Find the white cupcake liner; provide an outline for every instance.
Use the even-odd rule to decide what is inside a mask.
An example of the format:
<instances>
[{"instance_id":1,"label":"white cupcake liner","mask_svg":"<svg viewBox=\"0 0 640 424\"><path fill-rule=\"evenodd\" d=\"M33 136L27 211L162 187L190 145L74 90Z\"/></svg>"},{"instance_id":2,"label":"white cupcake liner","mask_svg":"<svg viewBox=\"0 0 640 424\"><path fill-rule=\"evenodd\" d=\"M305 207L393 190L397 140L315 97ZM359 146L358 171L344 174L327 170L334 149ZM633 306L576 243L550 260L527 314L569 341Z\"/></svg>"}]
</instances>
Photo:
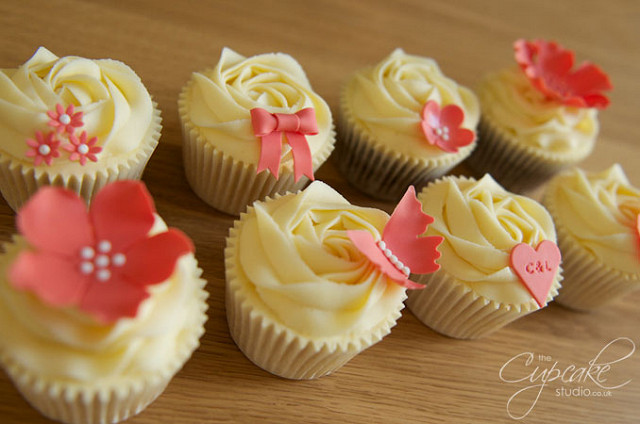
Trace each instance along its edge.
<instances>
[{"instance_id":1,"label":"white cupcake liner","mask_svg":"<svg viewBox=\"0 0 640 424\"><path fill-rule=\"evenodd\" d=\"M0 363L22 396L39 412L50 419L70 424L109 424L122 421L142 411L162 393L167 385L199 346L199 339L204 333L204 324L207 319L207 303L208 293L204 288L207 282L201 278L202 271L194 260L194 281L198 286L197 298L193 302L198 304L191 325L185 328L191 331L184 343L165 367L152 374L135 378L124 379L118 383L102 383L98 381L83 383L68 381L58 381L54 378L39 376L16 361L10 353L10 346L0 349ZM15 245L6 244L4 259Z\"/></svg>"},{"instance_id":2,"label":"white cupcake liner","mask_svg":"<svg viewBox=\"0 0 640 424\"><path fill-rule=\"evenodd\" d=\"M247 282L242 270L237 266L237 238L247 217L254 213L253 207L249 207L247 213L243 213L230 230L225 251L226 295L226 311L229 328L232 338L246 357L259 367L275 375L290 379L311 379L327 375L338 369L360 352L378 342L389 333L399 317L404 306L400 301L397 309L391 312L366 334L353 335L342 337L312 339L297 333L279 322L268 309Z\"/></svg>"},{"instance_id":3,"label":"white cupcake liner","mask_svg":"<svg viewBox=\"0 0 640 424\"><path fill-rule=\"evenodd\" d=\"M182 89L178 102L183 138L183 158L186 177L193 191L205 202L216 209L231 215L238 215L254 202L279 193L296 192L302 189L310 180L304 175L296 183L294 177L294 165L291 161L282 165L277 179L268 171L257 173L257 165L236 160L211 144L201 135L189 118L187 95L193 84L191 79ZM331 141L312 157L314 174L326 160L333 150L335 142L335 130L332 126L330 137Z\"/></svg>"},{"instance_id":4,"label":"white cupcake liner","mask_svg":"<svg viewBox=\"0 0 640 424\"><path fill-rule=\"evenodd\" d=\"M567 229L564 224L557 219L556 206L551 194L555 191L553 187L559 183L552 182L548 188L543 199L543 203L554 219L558 240L558 244L562 254L564 277L563 286L556 300L560 304L575 310L588 311L610 304L627 294L640 289L640 275L621 271L613 268L582 246Z\"/></svg>"},{"instance_id":5,"label":"white cupcake liner","mask_svg":"<svg viewBox=\"0 0 640 424\"><path fill-rule=\"evenodd\" d=\"M578 163L589 155L593 149L586 151L581 155L561 155L524 145L503 132L499 128L488 121L486 117L482 117L478 126L478 140L477 147L471 156L465 162L479 175L489 174L509 191L521 192L534 188L569 166Z\"/></svg>"},{"instance_id":6,"label":"white cupcake liner","mask_svg":"<svg viewBox=\"0 0 640 424\"><path fill-rule=\"evenodd\" d=\"M152 122L146 134L144 139L134 153L112 161L108 166L102 166L99 155L97 163L89 163L78 172L69 171L59 167L52 169L44 165L36 167L30 163L15 161L5 155L0 154L0 191L11 208L16 211L41 187L48 185L64 187L77 193L89 204L94 195L107 184L116 180L131 179L140 179L148 161L159 141L162 126L160 112L154 101Z\"/></svg>"},{"instance_id":7,"label":"white cupcake liner","mask_svg":"<svg viewBox=\"0 0 640 424\"><path fill-rule=\"evenodd\" d=\"M462 339L476 339L485 337L517 319L541 308L533 298L529 302L522 304L503 304L476 293L467 285L453 277L442 269L432 274L418 276L418 282L426 285L426 289L410 291L406 303L411 312L424 324L436 331L450 337ZM560 267L547 297L547 303L553 300L558 293L563 274Z\"/></svg>"}]
</instances>

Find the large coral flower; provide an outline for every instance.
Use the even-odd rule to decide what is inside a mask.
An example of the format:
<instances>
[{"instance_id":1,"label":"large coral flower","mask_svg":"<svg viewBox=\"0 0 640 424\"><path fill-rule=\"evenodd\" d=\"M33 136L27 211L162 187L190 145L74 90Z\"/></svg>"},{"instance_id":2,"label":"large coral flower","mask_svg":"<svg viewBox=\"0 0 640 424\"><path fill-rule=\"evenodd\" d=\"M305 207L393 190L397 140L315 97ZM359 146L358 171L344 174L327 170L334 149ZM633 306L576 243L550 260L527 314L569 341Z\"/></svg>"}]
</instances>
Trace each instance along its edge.
<instances>
[{"instance_id":1,"label":"large coral flower","mask_svg":"<svg viewBox=\"0 0 640 424\"><path fill-rule=\"evenodd\" d=\"M592 107L603 109L609 105L609 100L601 91L612 89L612 85L607 75L596 65L586 62L573 71L574 55L572 51L566 50L556 43L542 40L528 41L520 39L514 43L515 59L531 82L533 86L543 93L547 98L558 101L564 105L581 108Z\"/></svg>"},{"instance_id":2,"label":"large coral flower","mask_svg":"<svg viewBox=\"0 0 640 424\"><path fill-rule=\"evenodd\" d=\"M104 323L111 323L122 317L136 317L140 303L149 296L147 287L167 280L174 271L177 261L182 255L194 251L191 241L180 231L172 229L149 236L155 221L153 202L144 185L137 181L119 181L108 185L96 195L88 212L84 202L73 192L58 187L43 187L20 211L17 218L17 226L32 248L21 253L9 269L9 279L16 288L33 292L44 302L55 307L76 307Z\"/></svg>"}]
</instances>

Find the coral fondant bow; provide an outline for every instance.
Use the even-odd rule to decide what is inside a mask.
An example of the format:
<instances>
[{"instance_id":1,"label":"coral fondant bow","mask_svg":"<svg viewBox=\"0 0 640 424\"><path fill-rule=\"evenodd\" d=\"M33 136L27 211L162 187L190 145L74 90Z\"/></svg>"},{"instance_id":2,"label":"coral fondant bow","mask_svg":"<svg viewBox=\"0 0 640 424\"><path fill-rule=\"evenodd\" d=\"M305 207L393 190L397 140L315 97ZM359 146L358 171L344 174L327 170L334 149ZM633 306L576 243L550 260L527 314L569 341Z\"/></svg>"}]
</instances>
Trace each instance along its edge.
<instances>
[{"instance_id":1,"label":"coral fondant bow","mask_svg":"<svg viewBox=\"0 0 640 424\"><path fill-rule=\"evenodd\" d=\"M254 135L261 138L261 149L257 172L267 169L277 178L281 159L282 135L284 134L288 143L291 147L294 163L294 174L296 183L302 175L306 175L310 180L314 180L311 153L305 136L318 134L314 108L303 109L294 114L271 113L261 108L255 108L250 111Z\"/></svg>"}]
</instances>

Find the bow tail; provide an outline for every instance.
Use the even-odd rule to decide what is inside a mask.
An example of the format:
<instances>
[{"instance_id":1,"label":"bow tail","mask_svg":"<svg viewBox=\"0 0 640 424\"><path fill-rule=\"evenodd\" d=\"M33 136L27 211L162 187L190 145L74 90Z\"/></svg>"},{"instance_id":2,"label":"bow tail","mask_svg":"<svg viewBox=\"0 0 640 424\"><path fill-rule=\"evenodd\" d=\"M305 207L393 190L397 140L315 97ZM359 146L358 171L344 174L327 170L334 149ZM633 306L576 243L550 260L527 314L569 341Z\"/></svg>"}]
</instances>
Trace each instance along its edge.
<instances>
[{"instance_id":1,"label":"bow tail","mask_svg":"<svg viewBox=\"0 0 640 424\"><path fill-rule=\"evenodd\" d=\"M280 165L282 145L281 144L281 132L274 131L274 132L261 136L261 145L260 156L257 168L257 173L259 173L266 169L268 169L274 176L277 180Z\"/></svg>"},{"instance_id":2,"label":"bow tail","mask_svg":"<svg viewBox=\"0 0 640 424\"><path fill-rule=\"evenodd\" d=\"M296 183L302 175L306 175L312 182L314 180L312 159L310 149L306 137L302 134L290 132L287 132L286 135L293 154L294 166L294 175Z\"/></svg>"}]
</instances>

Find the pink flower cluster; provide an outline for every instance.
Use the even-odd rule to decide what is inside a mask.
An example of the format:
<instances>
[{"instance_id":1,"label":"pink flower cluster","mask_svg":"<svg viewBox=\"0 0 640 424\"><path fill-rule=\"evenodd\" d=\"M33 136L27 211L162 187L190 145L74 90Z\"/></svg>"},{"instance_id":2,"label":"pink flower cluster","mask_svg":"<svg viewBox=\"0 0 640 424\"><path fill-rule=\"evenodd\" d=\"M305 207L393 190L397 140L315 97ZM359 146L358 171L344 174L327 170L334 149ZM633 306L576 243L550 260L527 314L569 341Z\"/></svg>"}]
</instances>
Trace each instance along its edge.
<instances>
[{"instance_id":1,"label":"pink flower cluster","mask_svg":"<svg viewBox=\"0 0 640 424\"><path fill-rule=\"evenodd\" d=\"M73 104L69 105L66 109L60 104L56 104L55 109L47 112L47 114L50 119L48 124L53 130L44 134L40 131L35 131L35 139L27 139L26 143L31 148L27 151L26 156L34 159L34 165L37 166L43 162L48 165L52 164L54 159L60 156L60 147L69 153L69 159L72 161L77 161L84 166L88 160L97 162L97 154L102 151L102 147L96 145L97 141L97 137L88 138L86 131L79 133L75 130L85 125L82 120L83 112L75 112ZM60 136L66 136L69 142L61 146Z\"/></svg>"}]
</instances>

